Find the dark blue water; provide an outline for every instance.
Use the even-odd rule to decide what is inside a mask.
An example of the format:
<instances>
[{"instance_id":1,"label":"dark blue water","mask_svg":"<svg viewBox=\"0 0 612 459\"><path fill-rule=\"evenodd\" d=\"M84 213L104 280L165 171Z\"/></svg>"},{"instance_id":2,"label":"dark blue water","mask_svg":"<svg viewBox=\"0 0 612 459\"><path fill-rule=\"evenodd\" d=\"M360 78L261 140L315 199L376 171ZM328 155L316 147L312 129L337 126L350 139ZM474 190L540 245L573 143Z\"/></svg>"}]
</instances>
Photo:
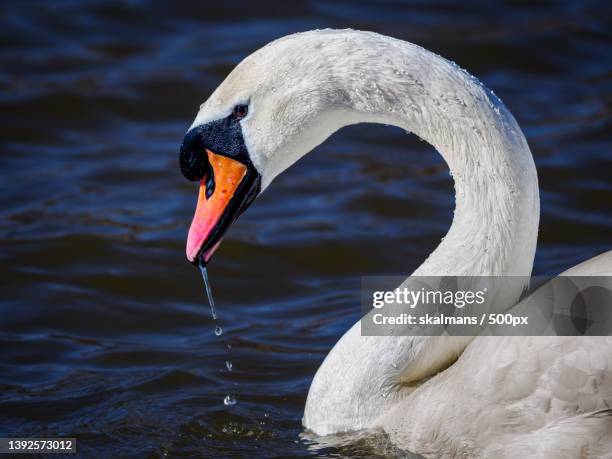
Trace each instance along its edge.
<instances>
[{"instance_id":1,"label":"dark blue water","mask_svg":"<svg viewBox=\"0 0 612 459\"><path fill-rule=\"evenodd\" d=\"M367 457L393 455L391 447L369 441L349 441L343 446L325 447L300 436L302 412L310 381L326 353L359 315L358 287L360 275L409 273L421 263L447 230L453 213L452 183L444 164L432 148L397 129L377 126L344 129L276 181L234 226L209 268L224 336L216 338L198 270L184 261L184 243L196 201L196 187L182 179L176 162L180 143L199 106L239 60L273 39L292 32L324 27L369 29L419 44L466 67L502 98L522 126L537 162L541 187L542 219L535 274L555 274L612 246L611 121L612 64L610 10L606 2L473 2L360 2L234 2L87 2L81 1L3 2L0 7L0 169L3 177L0 198L0 436L76 436L83 457L149 456L262 457ZM238 405L225 408L223 398L228 392L237 396ZM229 373L223 364L229 357L235 366Z\"/></svg>"}]
</instances>

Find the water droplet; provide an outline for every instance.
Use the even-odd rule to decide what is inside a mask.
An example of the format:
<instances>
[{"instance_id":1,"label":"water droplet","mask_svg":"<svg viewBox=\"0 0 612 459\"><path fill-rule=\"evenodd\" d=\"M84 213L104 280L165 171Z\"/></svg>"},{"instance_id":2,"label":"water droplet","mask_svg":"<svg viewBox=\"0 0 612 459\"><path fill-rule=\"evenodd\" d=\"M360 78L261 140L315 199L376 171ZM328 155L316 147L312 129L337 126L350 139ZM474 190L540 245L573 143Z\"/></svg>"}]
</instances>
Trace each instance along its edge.
<instances>
[{"instance_id":1,"label":"water droplet","mask_svg":"<svg viewBox=\"0 0 612 459\"><path fill-rule=\"evenodd\" d=\"M214 301L211 290L206 268L202 258L200 258L199 263L199 267L201 271L204 282L207 295L211 311L212 318L216 321L217 317Z\"/></svg>"},{"instance_id":2,"label":"water droplet","mask_svg":"<svg viewBox=\"0 0 612 459\"><path fill-rule=\"evenodd\" d=\"M233 366L232 362L228 360L228 361L225 362L226 367L228 371L232 371L233 367Z\"/></svg>"},{"instance_id":3,"label":"water droplet","mask_svg":"<svg viewBox=\"0 0 612 459\"><path fill-rule=\"evenodd\" d=\"M227 406L232 406L236 405L237 401L236 398L230 395L226 395L224 399L224 405Z\"/></svg>"},{"instance_id":4,"label":"water droplet","mask_svg":"<svg viewBox=\"0 0 612 459\"><path fill-rule=\"evenodd\" d=\"M399 368L397 367L399 366L395 363L391 363L391 366L395 369Z\"/></svg>"},{"instance_id":5,"label":"water droplet","mask_svg":"<svg viewBox=\"0 0 612 459\"><path fill-rule=\"evenodd\" d=\"M216 336L221 336L223 333L223 331L221 327L217 325L215 328L214 332Z\"/></svg>"}]
</instances>

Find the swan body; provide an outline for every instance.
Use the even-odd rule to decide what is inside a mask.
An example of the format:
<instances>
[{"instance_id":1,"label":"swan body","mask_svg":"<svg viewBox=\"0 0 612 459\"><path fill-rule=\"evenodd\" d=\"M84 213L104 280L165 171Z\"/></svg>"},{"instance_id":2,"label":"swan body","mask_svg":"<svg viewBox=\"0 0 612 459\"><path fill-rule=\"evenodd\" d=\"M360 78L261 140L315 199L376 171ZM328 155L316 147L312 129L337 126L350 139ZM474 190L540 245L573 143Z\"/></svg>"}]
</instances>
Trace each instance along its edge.
<instances>
[{"instance_id":1,"label":"swan body","mask_svg":"<svg viewBox=\"0 0 612 459\"><path fill-rule=\"evenodd\" d=\"M444 159L454 177L456 206L453 222L444 240L412 275L531 276L539 222L539 198L537 174L530 150L518 125L503 103L474 77L447 60L413 44L373 33L348 30L320 30L291 35L275 41L243 60L200 108L190 132L232 115L232 107L248 105L248 114L239 120L245 148L261 180L262 192L275 177L343 126L365 122L392 124L414 133L434 146ZM398 446L429 456L473 454L491 457L513 453L545 456L559 446L571 456L610 452L612 389L612 338L546 337L361 336L358 322L334 346L315 376L308 395L303 420L304 427L319 435L366 429L384 429ZM518 285L495 292L495 307L503 312L517 303L525 285ZM612 257L609 253L577 270L612 273Z\"/></svg>"},{"instance_id":2,"label":"swan body","mask_svg":"<svg viewBox=\"0 0 612 459\"><path fill-rule=\"evenodd\" d=\"M397 446L431 457L469 456L505 458L528 457L566 458L581 457L609 457L612 453L612 336L550 336L518 337L480 336L475 338L454 364L428 381L396 404L375 423L387 432ZM612 276L612 252L607 252L565 271L562 276Z\"/></svg>"}]
</instances>

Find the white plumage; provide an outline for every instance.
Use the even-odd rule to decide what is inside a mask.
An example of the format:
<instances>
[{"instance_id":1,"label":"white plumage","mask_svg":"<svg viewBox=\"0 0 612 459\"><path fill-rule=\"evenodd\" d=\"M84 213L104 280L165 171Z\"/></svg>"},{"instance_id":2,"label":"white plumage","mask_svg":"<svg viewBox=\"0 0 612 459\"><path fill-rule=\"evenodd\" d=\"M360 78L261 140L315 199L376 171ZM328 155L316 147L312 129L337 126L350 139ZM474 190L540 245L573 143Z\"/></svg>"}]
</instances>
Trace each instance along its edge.
<instances>
[{"instance_id":1,"label":"white plumage","mask_svg":"<svg viewBox=\"0 0 612 459\"><path fill-rule=\"evenodd\" d=\"M445 275L530 276L536 247L539 216L538 178L529 147L516 121L496 96L460 67L416 45L370 32L323 30L287 36L271 43L243 60L202 106L193 126L229 115L234 105L247 102L250 113L241 122L247 148L266 188L275 177L341 127L362 122L384 123L402 127L432 144L445 160L455 180L456 208L452 224L445 238L414 274L437 276ZM341 338L320 367L310 389L303 419L304 426L319 435L370 428L384 429L398 446L432 457L464 454L486 456L592 457L611 453L612 415L612 338L540 337L361 337L358 323ZM612 251L576 268L581 275L612 273ZM521 285L496 298L496 309L507 310L519 300Z\"/></svg>"}]
</instances>

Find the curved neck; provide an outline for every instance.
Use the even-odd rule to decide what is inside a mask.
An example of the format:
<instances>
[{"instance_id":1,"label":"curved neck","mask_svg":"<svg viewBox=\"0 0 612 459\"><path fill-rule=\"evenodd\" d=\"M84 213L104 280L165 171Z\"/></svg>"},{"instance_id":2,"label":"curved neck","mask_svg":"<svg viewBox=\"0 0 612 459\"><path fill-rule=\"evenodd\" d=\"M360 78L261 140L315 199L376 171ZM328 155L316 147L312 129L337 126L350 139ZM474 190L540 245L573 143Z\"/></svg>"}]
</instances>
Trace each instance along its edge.
<instances>
[{"instance_id":1,"label":"curved neck","mask_svg":"<svg viewBox=\"0 0 612 459\"><path fill-rule=\"evenodd\" d=\"M452 63L417 46L373 34L357 35L341 56L335 51L336 60L325 54L325 47L320 52L332 63L332 71L328 78L336 84L334 93L341 96L332 104L335 116L326 118L325 126L319 126L320 135L307 148L313 148L341 126L363 122L392 124L412 132L435 147L446 162L454 179L456 208L451 226L442 242L413 274L433 276L454 275L511 275L530 276L536 246L539 217L539 201L537 175L529 148L515 120L499 100L478 81ZM472 337L402 336L361 336L359 321L339 341L324 361L311 385L304 416L304 425L320 434L375 426L375 420L406 393L401 390L406 381L421 381L448 366L467 346ZM495 306L501 310L514 304L521 294L520 287L512 292Z\"/></svg>"}]
</instances>

